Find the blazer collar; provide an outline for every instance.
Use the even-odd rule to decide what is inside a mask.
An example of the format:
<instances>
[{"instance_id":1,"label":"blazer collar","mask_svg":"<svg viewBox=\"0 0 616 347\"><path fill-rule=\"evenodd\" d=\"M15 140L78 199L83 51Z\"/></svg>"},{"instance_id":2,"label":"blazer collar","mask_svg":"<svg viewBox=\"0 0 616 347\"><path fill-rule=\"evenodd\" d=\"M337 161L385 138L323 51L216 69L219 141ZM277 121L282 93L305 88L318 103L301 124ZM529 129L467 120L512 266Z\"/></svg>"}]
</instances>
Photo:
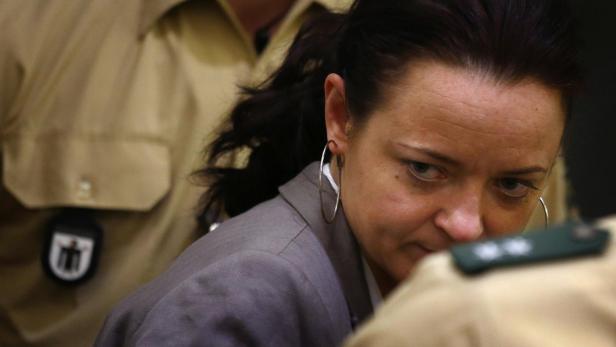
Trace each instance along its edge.
<instances>
[{"instance_id":1,"label":"blazer collar","mask_svg":"<svg viewBox=\"0 0 616 347\"><path fill-rule=\"evenodd\" d=\"M357 242L346 220L342 207L341 205L332 224L326 223L322 215L318 188L319 162L314 162L305 168L298 176L279 188L281 195L306 221L324 248L337 274L351 312L352 323L357 324L361 322L369 316L373 310L362 266L360 250ZM336 195L325 177L323 183L323 201L326 211L333 211Z\"/></svg>"}]
</instances>

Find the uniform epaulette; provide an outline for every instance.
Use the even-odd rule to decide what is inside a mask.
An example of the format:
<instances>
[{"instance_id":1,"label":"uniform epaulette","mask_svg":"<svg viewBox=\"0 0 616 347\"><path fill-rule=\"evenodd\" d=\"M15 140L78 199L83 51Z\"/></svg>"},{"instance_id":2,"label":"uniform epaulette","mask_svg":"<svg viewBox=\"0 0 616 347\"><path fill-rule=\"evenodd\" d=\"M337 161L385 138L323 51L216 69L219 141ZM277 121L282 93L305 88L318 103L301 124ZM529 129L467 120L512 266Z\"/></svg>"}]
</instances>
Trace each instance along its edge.
<instances>
[{"instance_id":1,"label":"uniform epaulette","mask_svg":"<svg viewBox=\"0 0 616 347\"><path fill-rule=\"evenodd\" d=\"M554 227L547 230L531 232L455 246L451 250L455 264L465 274L476 274L492 268L529 264L558 259L600 254L605 250L611 233L583 223L570 223Z\"/></svg>"}]
</instances>

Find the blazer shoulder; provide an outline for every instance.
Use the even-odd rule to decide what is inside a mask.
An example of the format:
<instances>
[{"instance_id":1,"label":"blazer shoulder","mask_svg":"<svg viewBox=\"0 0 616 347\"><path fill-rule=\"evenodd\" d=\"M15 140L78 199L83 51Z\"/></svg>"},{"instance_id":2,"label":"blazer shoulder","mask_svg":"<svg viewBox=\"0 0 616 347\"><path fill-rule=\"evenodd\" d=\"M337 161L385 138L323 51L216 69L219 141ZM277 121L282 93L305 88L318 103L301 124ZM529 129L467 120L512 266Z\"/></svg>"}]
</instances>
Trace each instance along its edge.
<instances>
[{"instance_id":1,"label":"blazer shoulder","mask_svg":"<svg viewBox=\"0 0 616 347\"><path fill-rule=\"evenodd\" d=\"M286 345L295 345L296 334L314 340L312 345L337 345L350 331L350 321L345 299L334 269L324 249L302 216L282 198L278 197L262 204L243 214L224 223L217 229L199 240L183 253L167 272L125 300L109 317L99 339L101 346L121 345L130 341L130 346L141 341L167 341L171 344L185 344L202 330L223 339L237 339L236 333L242 329L252 338L257 339L274 337ZM229 330L222 329L220 325L231 324ZM284 316L284 325L279 323Z\"/></svg>"},{"instance_id":2,"label":"blazer shoulder","mask_svg":"<svg viewBox=\"0 0 616 347\"><path fill-rule=\"evenodd\" d=\"M312 339L313 344L321 345L335 343L331 329L331 318L318 290L299 267L283 257L265 251L245 250L221 259L181 282L172 290L160 295L158 299L141 318L132 316L134 305L139 306L138 298L127 302L112 314L105 326L97 344L102 346L121 345L148 345L152 344L183 345L204 341L212 345L240 344L259 345L265 344L282 345L301 345L301 339Z\"/></svg>"}]
</instances>

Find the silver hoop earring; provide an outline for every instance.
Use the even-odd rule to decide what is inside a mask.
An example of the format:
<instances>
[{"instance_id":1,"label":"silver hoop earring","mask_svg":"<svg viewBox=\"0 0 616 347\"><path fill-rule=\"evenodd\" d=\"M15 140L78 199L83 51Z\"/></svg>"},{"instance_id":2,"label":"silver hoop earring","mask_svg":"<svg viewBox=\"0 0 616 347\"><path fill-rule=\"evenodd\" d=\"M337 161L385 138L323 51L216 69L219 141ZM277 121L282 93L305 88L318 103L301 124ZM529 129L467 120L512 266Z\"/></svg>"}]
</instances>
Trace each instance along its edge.
<instances>
[{"instance_id":1,"label":"silver hoop earring","mask_svg":"<svg viewBox=\"0 0 616 347\"><path fill-rule=\"evenodd\" d=\"M323 174L324 164L325 158L329 143L334 142L333 140L329 140L326 144L322 153L320 164L319 177L319 185L318 189L322 215L325 221L329 224L333 222L336 216L339 207L340 199L341 184L337 192L336 198L336 202L334 207L333 214L329 217L328 217L324 207L323 198L323 180L324 172ZM341 176L339 176L339 181L341 182Z\"/></svg>"},{"instance_id":2,"label":"silver hoop earring","mask_svg":"<svg viewBox=\"0 0 616 347\"><path fill-rule=\"evenodd\" d=\"M549 212L547 206L547 205L544 200L543 197L539 197L539 201L542 206L544 214L544 228L547 229L549 225Z\"/></svg>"}]
</instances>

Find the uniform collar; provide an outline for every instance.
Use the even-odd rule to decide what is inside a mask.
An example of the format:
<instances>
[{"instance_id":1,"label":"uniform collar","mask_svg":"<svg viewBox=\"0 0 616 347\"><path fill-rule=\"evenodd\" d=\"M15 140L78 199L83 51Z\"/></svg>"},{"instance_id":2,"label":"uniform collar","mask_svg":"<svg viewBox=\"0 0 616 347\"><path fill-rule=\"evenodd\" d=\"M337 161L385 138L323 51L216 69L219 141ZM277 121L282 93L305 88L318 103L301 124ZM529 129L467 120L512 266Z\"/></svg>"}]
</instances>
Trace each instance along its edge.
<instances>
[{"instance_id":1,"label":"uniform collar","mask_svg":"<svg viewBox=\"0 0 616 347\"><path fill-rule=\"evenodd\" d=\"M361 322L369 316L373 310L369 293L363 270L360 249L356 240L348 224L341 205L332 224L326 223L322 215L318 187L319 163L315 162L306 167L298 176L279 188L281 195L306 221L326 252L338 276L341 286L350 308L352 323L357 324ZM326 211L332 211L336 196L333 189L325 180L323 186L323 200Z\"/></svg>"},{"instance_id":2,"label":"uniform collar","mask_svg":"<svg viewBox=\"0 0 616 347\"><path fill-rule=\"evenodd\" d=\"M142 6L139 28L139 36L143 37L154 24L157 21L171 9L190 0L142 0ZM297 0L297 3L293 6L304 8L308 8L311 3L320 5L325 8L332 11L341 11L349 2L349 0ZM218 0L218 2L227 2L224 0Z\"/></svg>"},{"instance_id":3,"label":"uniform collar","mask_svg":"<svg viewBox=\"0 0 616 347\"><path fill-rule=\"evenodd\" d=\"M171 9L176 6L189 0L142 0L141 10L141 14L139 26L139 36L142 37L145 35L154 24L157 21L166 13Z\"/></svg>"}]
</instances>

